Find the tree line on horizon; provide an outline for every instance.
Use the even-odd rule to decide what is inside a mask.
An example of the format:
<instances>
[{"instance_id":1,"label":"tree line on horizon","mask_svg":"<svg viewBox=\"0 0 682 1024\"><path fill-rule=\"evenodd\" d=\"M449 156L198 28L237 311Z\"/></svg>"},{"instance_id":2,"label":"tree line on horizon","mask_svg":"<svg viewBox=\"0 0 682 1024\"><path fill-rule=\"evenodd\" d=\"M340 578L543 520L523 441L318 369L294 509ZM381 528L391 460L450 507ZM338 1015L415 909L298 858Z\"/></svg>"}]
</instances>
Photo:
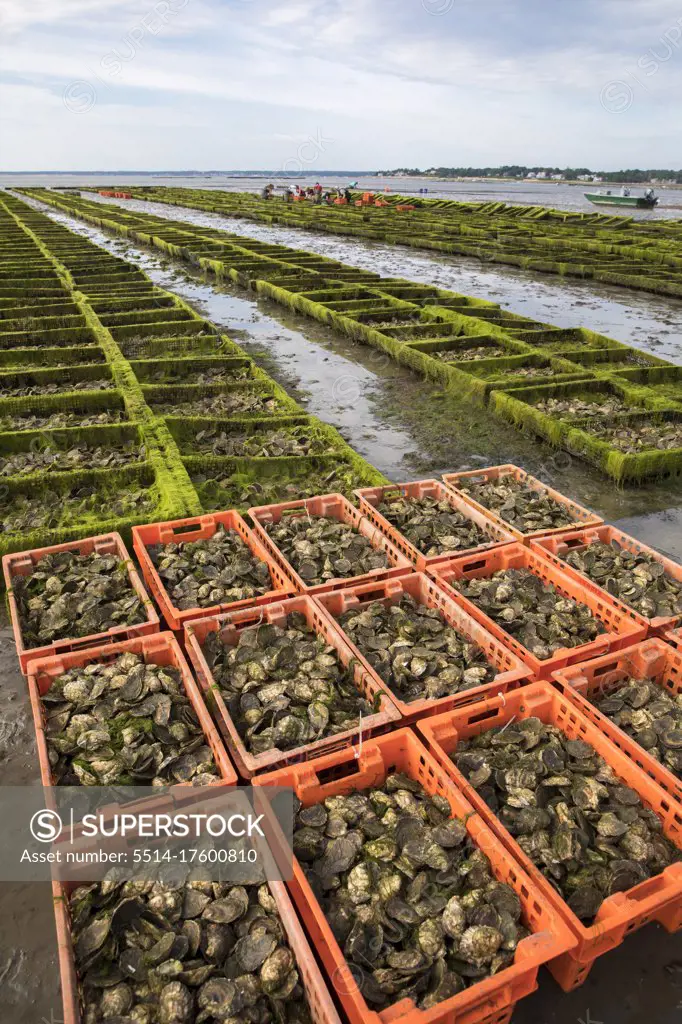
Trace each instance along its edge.
<instances>
[{"instance_id":1,"label":"tree line on horizon","mask_svg":"<svg viewBox=\"0 0 682 1024\"><path fill-rule=\"evenodd\" d=\"M458 177L492 177L523 178L543 172L547 175L560 174L566 179L576 180L581 176L589 175L602 178L606 182L650 183L654 179L682 184L682 170L664 169L628 169L613 171L594 171L585 167L565 168L546 166L502 165L498 167L433 167L426 169L400 167L392 170L380 171L379 174L407 174L413 176Z\"/></svg>"}]
</instances>

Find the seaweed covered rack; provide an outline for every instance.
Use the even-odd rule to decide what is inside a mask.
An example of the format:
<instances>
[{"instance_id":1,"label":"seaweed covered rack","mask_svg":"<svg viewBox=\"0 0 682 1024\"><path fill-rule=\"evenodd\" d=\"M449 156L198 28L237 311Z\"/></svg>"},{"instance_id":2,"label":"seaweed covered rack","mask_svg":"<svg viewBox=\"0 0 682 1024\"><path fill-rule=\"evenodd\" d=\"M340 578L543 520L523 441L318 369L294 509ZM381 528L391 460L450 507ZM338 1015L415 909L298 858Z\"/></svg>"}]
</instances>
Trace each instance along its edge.
<instances>
[{"instance_id":1,"label":"seaweed covered rack","mask_svg":"<svg viewBox=\"0 0 682 1024\"><path fill-rule=\"evenodd\" d=\"M383 194L367 202L359 192L353 192L351 204L319 205L307 202L287 203L277 196L265 204L251 193L171 187L145 186L132 189L130 196L268 224L280 224L389 243L451 255L461 255L487 262L497 262L531 271L595 281L672 296L682 296L682 230L678 222L637 222L628 217L596 213L572 213L539 206L516 206L498 202L459 202L454 200L413 197L408 200L398 194Z\"/></svg>"},{"instance_id":2,"label":"seaweed covered rack","mask_svg":"<svg viewBox=\"0 0 682 1024\"><path fill-rule=\"evenodd\" d=\"M351 450L335 430L309 416L233 342L176 296L153 285L143 272L6 194L0 203L0 445L2 523L0 552L28 550L116 530L128 537L134 524L164 521L217 508L246 507L259 500L283 500L307 486L310 495L334 488L350 494L356 486L383 484L385 479Z\"/></svg>"},{"instance_id":3,"label":"seaweed covered rack","mask_svg":"<svg viewBox=\"0 0 682 1024\"><path fill-rule=\"evenodd\" d=\"M494 303L403 279L386 278L310 252L205 227L38 189L27 193L70 214L196 265L222 280L233 281L292 310L317 320L357 342L375 347L400 364L431 380L448 395L482 405L495 415L586 460L620 483L679 476L682 466L682 447L678 419L682 411L681 368L586 328L561 328L514 314ZM608 401L595 401L597 394L605 395ZM191 414L191 402L181 408Z\"/></svg>"}]
</instances>

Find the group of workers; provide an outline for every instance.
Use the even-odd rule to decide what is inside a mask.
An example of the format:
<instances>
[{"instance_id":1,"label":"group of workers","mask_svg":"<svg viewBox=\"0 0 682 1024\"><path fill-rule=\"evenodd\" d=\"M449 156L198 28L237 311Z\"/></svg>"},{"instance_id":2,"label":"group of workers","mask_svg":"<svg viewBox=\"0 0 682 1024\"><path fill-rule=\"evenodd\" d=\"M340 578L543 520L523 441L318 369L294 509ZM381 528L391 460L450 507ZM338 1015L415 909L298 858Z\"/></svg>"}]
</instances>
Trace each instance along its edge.
<instances>
[{"instance_id":1,"label":"group of workers","mask_svg":"<svg viewBox=\"0 0 682 1024\"><path fill-rule=\"evenodd\" d=\"M284 186L284 197L288 203L297 200L307 200L317 203L325 203L330 204L340 199L350 203L352 199L350 188L353 186L348 186L343 189L331 189L323 190L321 183L317 182L312 187L304 188L297 184ZM267 184L261 191L261 198L265 200L273 198L275 190L274 184Z\"/></svg>"}]
</instances>

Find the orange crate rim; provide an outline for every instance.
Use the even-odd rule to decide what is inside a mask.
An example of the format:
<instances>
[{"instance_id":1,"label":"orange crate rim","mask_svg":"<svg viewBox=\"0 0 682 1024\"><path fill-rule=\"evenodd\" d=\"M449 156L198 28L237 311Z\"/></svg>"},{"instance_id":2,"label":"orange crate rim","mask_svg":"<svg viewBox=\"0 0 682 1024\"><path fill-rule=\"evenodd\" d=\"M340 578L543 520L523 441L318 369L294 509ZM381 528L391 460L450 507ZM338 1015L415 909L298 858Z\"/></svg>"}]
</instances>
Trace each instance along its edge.
<instances>
[{"instance_id":1,"label":"orange crate rim","mask_svg":"<svg viewBox=\"0 0 682 1024\"><path fill-rule=\"evenodd\" d=\"M317 756L329 750L349 747L369 733L388 727L400 719L400 713L394 703L387 687L355 659L353 651L336 624L318 603L305 594L284 601L223 615L194 620L185 624L185 645L200 686L214 706L214 713L241 776L250 779L256 774L293 761ZM204 656L202 648L209 633L216 631L227 634L232 646L238 641L241 630L267 622L281 620L292 612L300 612L305 615L308 626L334 648L341 664L352 672L358 691L372 701L378 696L380 703L380 711L364 719L353 728L287 751L275 748L260 754L249 753L234 723L220 689Z\"/></svg>"},{"instance_id":2,"label":"orange crate rim","mask_svg":"<svg viewBox=\"0 0 682 1024\"><path fill-rule=\"evenodd\" d=\"M539 717L544 721L558 725L566 735L587 741L626 784L637 791L643 803L662 819L664 833L682 850L682 811L620 750L565 696L547 681L532 684L512 693L480 703L474 708L458 709L418 722L417 729L435 759L531 878L546 900L557 909L577 940L576 947L548 965L558 983L567 991L584 981L595 959L619 945L631 932L652 920L658 921L671 932L682 926L682 862L672 864L659 874L624 892L615 893L604 901L593 923L587 926L577 918L557 891L528 857L449 757L460 741L506 724L513 718Z\"/></svg>"},{"instance_id":3,"label":"orange crate rim","mask_svg":"<svg viewBox=\"0 0 682 1024\"><path fill-rule=\"evenodd\" d=\"M33 660L65 652L100 646L106 643L113 643L134 637L145 636L158 632L160 627L159 617L119 533L114 532L104 535L3 556L3 571L16 647L22 672L26 676L29 664ZM65 551L74 551L85 556L95 552L102 554L115 554L125 566L132 588L143 603L147 619L139 624L130 626L112 627L108 631L79 638L68 638L34 648L25 648L16 598L13 592L13 580L19 575L30 575L36 563L44 556Z\"/></svg>"},{"instance_id":4,"label":"orange crate rim","mask_svg":"<svg viewBox=\"0 0 682 1024\"><path fill-rule=\"evenodd\" d=\"M472 503L455 493L442 482L434 478L409 483L393 484L383 487L358 489L353 492L360 502L360 512L382 531L401 552L421 571L449 557L463 553L484 550L514 541L516 537L510 530L502 527L478 510ZM488 536L488 540L472 548L454 550L431 556L426 556L396 528L388 520L379 510L378 504L393 495L408 498L432 497L437 500L448 502L453 510L461 513Z\"/></svg>"},{"instance_id":5,"label":"orange crate rim","mask_svg":"<svg viewBox=\"0 0 682 1024\"><path fill-rule=\"evenodd\" d=\"M181 631L185 622L196 618L218 614L252 606L258 606L295 594L294 587L266 549L258 540L241 515L233 510L182 519L133 527L132 532L134 551L140 564L145 581L161 610L168 626L175 631ZM242 540L253 555L268 566L273 588L264 594L245 599L210 606L206 608L198 607L182 610L175 605L147 549L158 544L165 545L171 543L191 543L212 537L220 526L235 533Z\"/></svg>"},{"instance_id":6,"label":"orange crate rim","mask_svg":"<svg viewBox=\"0 0 682 1024\"><path fill-rule=\"evenodd\" d=\"M479 555L463 556L440 563L429 570L429 575L458 603L463 607L494 636L532 668L537 678L548 678L555 669L643 640L646 632L645 622L631 610L603 591L599 594L585 588L580 580L563 572L536 550L519 543L514 543ZM587 606L607 630L591 641L573 648L559 648L548 659L540 659L536 656L451 585L451 581L463 578L490 577L496 570L528 569L545 583L553 585L559 593Z\"/></svg>"},{"instance_id":7,"label":"orange crate rim","mask_svg":"<svg viewBox=\"0 0 682 1024\"><path fill-rule=\"evenodd\" d=\"M601 517L577 503L516 465L505 464L485 469L443 474L445 484L499 525L512 532L516 539L527 542L531 538L562 533L568 530L575 530L579 525L590 526L602 525L603 521ZM559 504L565 507L574 518L574 522L563 527L545 530L521 531L514 527L497 514L484 506L461 490L461 486L474 479L489 481L498 480L506 476L510 476L553 499Z\"/></svg>"},{"instance_id":8,"label":"orange crate rim","mask_svg":"<svg viewBox=\"0 0 682 1024\"><path fill-rule=\"evenodd\" d=\"M531 880L507 851L411 730L405 729L366 741L359 759L349 750L259 776L253 785L292 787L305 806L341 793L350 793L381 785L389 771L401 771L420 782L430 795L438 793L449 801L454 816L463 819L471 839L487 856L496 877L514 888L521 900L524 914L533 934L519 944L515 960L511 966L427 1010L418 1009L411 1000L405 999L378 1013L368 1007L352 968L346 960L297 860L293 859L293 878L289 886L302 919L327 972L335 984L337 994L352 1024L389 1024L398 1020L407 1024L470 1024L507 1022L517 1001L536 989L538 967L573 947L575 941L559 915L539 897ZM329 775L334 781L324 782Z\"/></svg>"}]
</instances>

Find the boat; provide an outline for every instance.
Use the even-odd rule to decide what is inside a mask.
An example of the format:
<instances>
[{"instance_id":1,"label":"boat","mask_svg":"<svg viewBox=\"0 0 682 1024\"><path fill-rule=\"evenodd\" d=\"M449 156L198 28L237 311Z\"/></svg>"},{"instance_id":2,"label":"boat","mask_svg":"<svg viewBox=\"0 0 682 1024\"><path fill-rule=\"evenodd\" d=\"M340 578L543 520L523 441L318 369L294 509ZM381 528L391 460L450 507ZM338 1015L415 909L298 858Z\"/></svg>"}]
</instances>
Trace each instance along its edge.
<instances>
[{"instance_id":1,"label":"boat","mask_svg":"<svg viewBox=\"0 0 682 1024\"><path fill-rule=\"evenodd\" d=\"M636 196L630 195L629 190L625 189L620 193L613 193L610 191L599 193L584 193L585 198L594 204L601 205L613 205L649 209L653 209L660 200L654 193L653 189L648 189L643 196Z\"/></svg>"}]
</instances>

